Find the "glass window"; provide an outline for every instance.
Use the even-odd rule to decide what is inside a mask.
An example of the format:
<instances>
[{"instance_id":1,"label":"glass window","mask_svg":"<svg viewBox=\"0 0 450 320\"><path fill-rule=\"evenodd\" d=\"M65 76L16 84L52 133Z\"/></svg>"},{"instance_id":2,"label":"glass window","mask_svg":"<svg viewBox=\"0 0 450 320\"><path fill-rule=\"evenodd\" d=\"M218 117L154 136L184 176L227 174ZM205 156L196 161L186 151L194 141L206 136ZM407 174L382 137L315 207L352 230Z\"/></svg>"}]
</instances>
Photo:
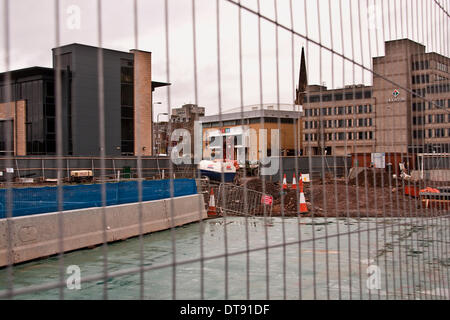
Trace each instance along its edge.
<instances>
[{"instance_id":1,"label":"glass window","mask_svg":"<svg viewBox=\"0 0 450 320\"><path fill-rule=\"evenodd\" d=\"M133 106L134 104L134 89L133 85L127 84L122 84L121 87L121 105L129 106Z\"/></svg>"},{"instance_id":2,"label":"glass window","mask_svg":"<svg viewBox=\"0 0 450 320\"><path fill-rule=\"evenodd\" d=\"M332 96L331 94L327 94L322 96L322 101L326 102L331 101L332 101Z\"/></svg>"},{"instance_id":3,"label":"glass window","mask_svg":"<svg viewBox=\"0 0 450 320\"><path fill-rule=\"evenodd\" d=\"M13 121L11 120L0 120L0 156L3 155L13 152L14 148L13 125ZM7 132L7 134L6 135L3 133Z\"/></svg>"},{"instance_id":4,"label":"glass window","mask_svg":"<svg viewBox=\"0 0 450 320\"><path fill-rule=\"evenodd\" d=\"M310 96L309 101L311 103L320 102L320 96L318 95L313 95L315 96Z\"/></svg>"},{"instance_id":5,"label":"glass window","mask_svg":"<svg viewBox=\"0 0 450 320\"><path fill-rule=\"evenodd\" d=\"M363 107L364 106L360 105L358 107L358 114L364 113L363 112Z\"/></svg>"},{"instance_id":6,"label":"glass window","mask_svg":"<svg viewBox=\"0 0 450 320\"><path fill-rule=\"evenodd\" d=\"M352 114L352 108L353 110L352 106L348 106L347 109L347 114Z\"/></svg>"},{"instance_id":7,"label":"glass window","mask_svg":"<svg viewBox=\"0 0 450 320\"><path fill-rule=\"evenodd\" d=\"M46 85L46 95L50 97L54 97L54 91L55 93L54 86L54 82L47 82Z\"/></svg>"}]
</instances>

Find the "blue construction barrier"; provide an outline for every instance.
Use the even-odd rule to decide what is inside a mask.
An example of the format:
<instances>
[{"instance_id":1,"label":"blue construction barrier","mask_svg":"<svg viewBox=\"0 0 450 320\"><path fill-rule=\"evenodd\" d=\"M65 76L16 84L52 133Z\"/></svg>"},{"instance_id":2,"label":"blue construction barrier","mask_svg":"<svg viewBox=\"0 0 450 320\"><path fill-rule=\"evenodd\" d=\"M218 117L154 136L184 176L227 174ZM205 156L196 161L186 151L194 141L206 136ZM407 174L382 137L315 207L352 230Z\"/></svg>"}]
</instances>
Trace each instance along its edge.
<instances>
[{"instance_id":1,"label":"blue construction barrier","mask_svg":"<svg viewBox=\"0 0 450 320\"><path fill-rule=\"evenodd\" d=\"M31 188L16 188L9 190L12 194L12 216L15 217L60 211L58 209L58 187L33 187ZM102 206L102 184L92 184L90 185L83 185L63 186L63 210L70 210ZM138 181L126 181L128 182L108 183L105 184L106 190L106 206L137 202L139 201L138 188ZM142 181L142 201L148 201L171 198L170 180L150 180L148 181ZM197 193L196 181L192 179L177 179L173 180L173 197L177 197L195 194ZM7 190L3 188L0 192L0 219L6 218L6 204Z\"/></svg>"}]
</instances>

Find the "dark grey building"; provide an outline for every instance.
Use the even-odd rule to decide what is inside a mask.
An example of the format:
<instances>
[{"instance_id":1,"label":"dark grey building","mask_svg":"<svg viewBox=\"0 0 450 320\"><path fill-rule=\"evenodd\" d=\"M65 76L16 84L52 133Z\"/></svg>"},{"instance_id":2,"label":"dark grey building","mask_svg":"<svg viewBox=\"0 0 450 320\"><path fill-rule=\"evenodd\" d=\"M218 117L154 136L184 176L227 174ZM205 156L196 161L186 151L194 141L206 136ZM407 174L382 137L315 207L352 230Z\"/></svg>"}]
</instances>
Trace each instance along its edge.
<instances>
[{"instance_id":1,"label":"dark grey building","mask_svg":"<svg viewBox=\"0 0 450 320\"><path fill-rule=\"evenodd\" d=\"M52 154L56 152L55 100L54 77L54 70L50 68L32 67L0 74L0 155L9 154L11 150L6 150L6 137L4 128L8 122L13 122L14 117L3 112L2 104L12 101L16 101L25 100L27 104L25 115L25 144L26 153L31 155ZM10 139L14 139L13 129L14 125L8 125ZM64 72L62 77L66 77Z\"/></svg>"}]
</instances>

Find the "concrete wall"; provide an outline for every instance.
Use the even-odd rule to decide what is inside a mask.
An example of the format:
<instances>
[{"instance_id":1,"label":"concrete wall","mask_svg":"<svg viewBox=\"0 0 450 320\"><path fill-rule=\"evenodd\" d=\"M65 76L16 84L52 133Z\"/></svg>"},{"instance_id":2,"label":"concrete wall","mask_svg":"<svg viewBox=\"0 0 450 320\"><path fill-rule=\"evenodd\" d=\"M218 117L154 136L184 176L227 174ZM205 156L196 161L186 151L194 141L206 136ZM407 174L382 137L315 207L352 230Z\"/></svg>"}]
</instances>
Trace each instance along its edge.
<instances>
[{"instance_id":1,"label":"concrete wall","mask_svg":"<svg viewBox=\"0 0 450 320\"><path fill-rule=\"evenodd\" d=\"M107 242L121 240L140 235L139 203L135 203L103 208L90 208L86 209L44 214L9 219L0 219L0 267L8 264L8 223L11 227L12 264L19 263L56 254L59 252L59 219L62 218L63 228L63 247L65 252L102 244L105 231ZM204 201L201 195L193 195L147 202L142 202L142 234L168 229L172 227L198 221L207 217L204 207ZM106 229L103 223L103 209L106 216Z\"/></svg>"}]
</instances>

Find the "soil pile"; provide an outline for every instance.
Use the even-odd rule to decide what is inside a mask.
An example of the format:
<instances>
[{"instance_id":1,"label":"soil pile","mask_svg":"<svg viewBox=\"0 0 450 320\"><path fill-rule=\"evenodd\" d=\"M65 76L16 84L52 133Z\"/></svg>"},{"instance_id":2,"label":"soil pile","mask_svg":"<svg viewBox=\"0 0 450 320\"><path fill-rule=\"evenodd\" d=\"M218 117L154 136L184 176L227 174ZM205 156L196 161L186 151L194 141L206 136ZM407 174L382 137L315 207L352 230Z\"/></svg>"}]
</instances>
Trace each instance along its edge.
<instances>
[{"instance_id":1,"label":"soil pile","mask_svg":"<svg viewBox=\"0 0 450 320\"><path fill-rule=\"evenodd\" d=\"M392 179L390 185L387 175L381 175L379 171L375 173L368 171L367 181L376 179L374 184L365 183L366 179L363 174L358 175L358 184L347 183L342 180L318 182L304 184L304 192L309 212L306 216L327 217L403 217L428 216L439 214L438 212L420 209L420 200L404 195L403 188ZM299 190L282 190L279 183L265 181L265 193L274 197L272 216L298 216ZM245 184L249 190L263 191L263 182L259 179L252 179Z\"/></svg>"}]
</instances>

